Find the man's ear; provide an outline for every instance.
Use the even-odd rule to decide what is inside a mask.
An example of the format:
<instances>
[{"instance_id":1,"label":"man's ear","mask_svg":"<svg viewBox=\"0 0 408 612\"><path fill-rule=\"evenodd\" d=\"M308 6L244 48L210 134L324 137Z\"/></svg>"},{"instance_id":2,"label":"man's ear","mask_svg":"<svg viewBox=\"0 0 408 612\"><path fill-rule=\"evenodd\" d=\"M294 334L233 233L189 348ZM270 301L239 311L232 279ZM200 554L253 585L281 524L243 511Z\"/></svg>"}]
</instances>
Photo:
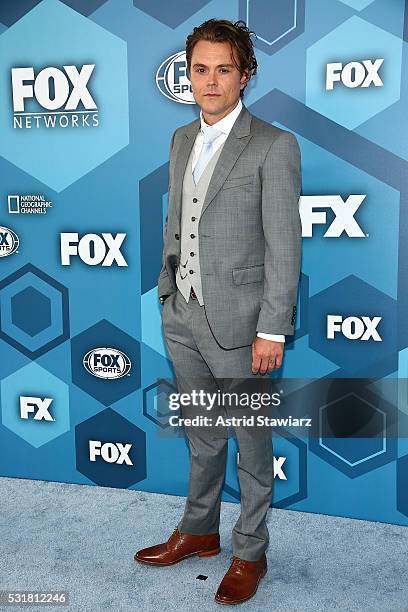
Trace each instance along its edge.
<instances>
[{"instance_id":1,"label":"man's ear","mask_svg":"<svg viewBox=\"0 0 408 612\"><path fill-rule=\"evenodd\" d=\"M241 85L246 85L249 79L248 78L248 69L245 69L242 74L240 79Z\"/></svg>"}]
</instances>

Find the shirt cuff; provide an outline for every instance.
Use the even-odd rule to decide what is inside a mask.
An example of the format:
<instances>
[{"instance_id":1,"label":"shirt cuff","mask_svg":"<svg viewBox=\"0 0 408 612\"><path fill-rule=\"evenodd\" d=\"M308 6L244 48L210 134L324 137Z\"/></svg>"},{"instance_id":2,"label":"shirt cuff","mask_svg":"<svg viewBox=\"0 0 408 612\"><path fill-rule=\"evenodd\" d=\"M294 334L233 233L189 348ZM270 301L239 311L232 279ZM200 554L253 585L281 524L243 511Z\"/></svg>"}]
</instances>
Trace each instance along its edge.
<instances>
[{"instance_id":1,"label":"shirt cuff","mask_svg":"<svg viewBox=\"0 0 408 612\"><path fill-rule=\"evenodd\" d=\"M265 339L274 341L279 342L285 342L285 335L266 334L266 333L261 332L257 332L257 336Z\"/></svg>"}]
</instances>

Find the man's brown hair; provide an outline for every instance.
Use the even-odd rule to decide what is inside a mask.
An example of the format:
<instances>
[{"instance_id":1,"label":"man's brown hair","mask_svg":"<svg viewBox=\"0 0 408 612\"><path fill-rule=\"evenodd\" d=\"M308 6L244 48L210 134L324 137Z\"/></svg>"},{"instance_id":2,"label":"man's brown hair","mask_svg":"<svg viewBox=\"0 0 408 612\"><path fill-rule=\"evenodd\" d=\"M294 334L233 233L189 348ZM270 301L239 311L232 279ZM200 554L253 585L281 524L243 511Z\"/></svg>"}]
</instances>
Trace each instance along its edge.
<instances>
[{"instance_id":1,"label":"man's brown hair","mask_svg":"<svg viewBox=\"0 0 408 612\"><path fill-rule=\"evenodd\" d=\"M255 32L251 32L247 27L244 21L240 20L233 23L227 20L218 20L213 18L206 21L199 26L194 28L192 33L187 37L186 42L187 76L189 77L191 68L191 61L193 49L196 43L200 40L204 40L212 42L229 42L231 46L231 51L235 49L238 59L239 65L237 65L233 51L232 54L232 60L242 76L243 72L247 69L248 75L247 84L251 77L257 73L257 63L254 52L251 36ZM244 94L245 86L240 92L241 99Z\"/></svg>"}]
</instances>

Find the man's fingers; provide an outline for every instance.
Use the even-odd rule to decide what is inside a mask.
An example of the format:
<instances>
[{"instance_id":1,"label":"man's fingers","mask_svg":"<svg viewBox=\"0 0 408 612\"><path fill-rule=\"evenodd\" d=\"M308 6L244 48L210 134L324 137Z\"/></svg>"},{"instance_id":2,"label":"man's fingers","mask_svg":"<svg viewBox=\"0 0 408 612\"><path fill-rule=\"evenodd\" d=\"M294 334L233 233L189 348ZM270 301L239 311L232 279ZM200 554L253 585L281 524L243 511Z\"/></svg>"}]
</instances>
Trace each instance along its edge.
<instances>
[{"instance_id":1,"label":"man's fingers","mask_svg":"<svg viewBox=\"0 0 408 612\"><path fill-rule=\"evenodd\" d=\"M262 358L262 359L260 368L259 373L263 375L268 371L269 363L269 356L266 356Z\"/></svg>"},{"instance_id":2,"label":"man's fingers","mask_svg":"<svg viewBox=\"0 0 408 612\"><path fill-rule=\"evenodd\" d=\"M273 356L269 358L268 372L270 373L274 368L274 367L278 367L277 364L278 361L276 357L276 360Z\"/></svg>"},{"instance_id":3,"label":"man's fingers","mask_svg":"<svg viewBox=\"0 0 408 612\"><path fill-rule=\"evenodd\" d=\"M258 373L262 375L269 373L274 369L282 367L283 351L278 350L274 347L269 351L265 351L263 346L261 351L256 341L252 345L252 374L257 374Z\"/></svg>"},{"instance_id":4,"label":"man's fingers","mask_svg":"<svg viewBox=\"0 0 408 612\"><path fill-rule=\"evenodd\" d=\"M276 357L275 364L275 368L280 368L282 364L282 354L278 354Z\"/></svg>"},{"instance_id":5,"label":"man's fingers","mask_svg":"<svg viewBox=\"0 0 408 612\"><path fill-rule=\"evenodd\" d=\"M261 364L261 359L254 349L254 345L252 345L252 373L255 374L257 373Z\"/></svg>"},{"instance_id":6,"label":"man's fingers","mask_svg":"<svg viewBox=\"0 0 408 612\"><path fill-rule=\"evenodd\" d=\"M258 373L259 369L261 365L261 358L260 360L259 356L254 356L252 362L252 371L254 374Z\"/></svg>"}]
</instances>

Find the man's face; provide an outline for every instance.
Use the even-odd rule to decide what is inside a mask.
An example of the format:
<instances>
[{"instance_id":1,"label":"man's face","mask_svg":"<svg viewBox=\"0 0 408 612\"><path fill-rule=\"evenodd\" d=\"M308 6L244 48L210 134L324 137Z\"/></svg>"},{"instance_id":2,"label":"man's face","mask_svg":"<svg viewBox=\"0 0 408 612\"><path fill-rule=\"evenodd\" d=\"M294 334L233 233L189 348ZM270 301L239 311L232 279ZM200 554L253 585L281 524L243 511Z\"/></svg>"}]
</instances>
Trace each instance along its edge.
<instances>
[{"instance_id":1,"label":"man's face","mask_svg":"<svg viewBox=\"0 0 408 612\"><path fill-rule=\"evenodd\" d=\"M205 122L211 125L218 121L228 114L237 104L240 96L240 92L246 82L247 78L245 73L241 76L239 71L234 64L231 56L232 48L229 42L214 42L199 40L195 45L192 52L190 78L194 98L197 104L201 107ZM238 58L234 49L235 62L239 65Z\"/></svg>"}]
</instances>

